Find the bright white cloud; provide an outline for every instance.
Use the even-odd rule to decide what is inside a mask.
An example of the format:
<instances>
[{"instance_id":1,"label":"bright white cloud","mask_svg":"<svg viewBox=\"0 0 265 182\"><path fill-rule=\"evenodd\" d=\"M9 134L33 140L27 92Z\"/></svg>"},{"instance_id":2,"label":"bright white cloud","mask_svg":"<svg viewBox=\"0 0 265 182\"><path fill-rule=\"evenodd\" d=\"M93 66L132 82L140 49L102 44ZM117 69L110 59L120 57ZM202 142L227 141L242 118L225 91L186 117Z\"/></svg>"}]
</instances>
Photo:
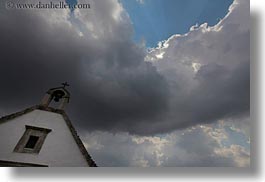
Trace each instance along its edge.
<instances>
[{"instance_id":1,"label":"bright white cloud","mask_svg":"<svg viewBox=\"0 0 265 182\"><path fill-rule=\"evenodd\" d=\"M235 163L237 167L249 167L250 165L250 153L245 150L242 146L236 145L230 145L232 146L222 148L218 148L213 151L217 154L216 155L227 158L231 158Z\"/></svg>"},{"instance_id":2,"label":"bright white cloud","mask_svg":"<svg viewBox=\"0 0 265 182\"><path fill-rule=\"evenodd\" d=\"M248 136L245 136L246 140L243 146L235 141L231 133L234 134L242 132L242 128L236 128L232 131L225 129L232 126L228 123L220 120L217 124L205 125L200 125L183 130L176 131L169 134L146 137L137 136L126 133L121 133L113 134L106 132L95 132L82 136L85 142L88 150L100 166L138 166L142 167L159 166L217 166L248 167L250 164L250 156L249 145L247 140Z\"/></svg>"},{"instance_id":3,"label":"bright white cloud","mask_svg":"<svg viewBox=\"0 0 265 182\"><path fill-rule=\"evenodd\" d=\"M161 127L167 126L171 127L169 123L173 120L175 125L180 127L184 127L192 123L205 122L227 118L236 114L236 112L245 113L249 113L250 64L249 41L250 37L249 24L249 1L245 0L236 0L229 9L229 13L216 25L211 27L206 24L192 26L189 32L183 35L174 35L167 40L160 42L157 48L150 49L144 61L150 62L155 66L160 74L166 79L170 86L171 99L169 110L164 119L165 121L161 122Z\"/></svg>"}]
</instances>

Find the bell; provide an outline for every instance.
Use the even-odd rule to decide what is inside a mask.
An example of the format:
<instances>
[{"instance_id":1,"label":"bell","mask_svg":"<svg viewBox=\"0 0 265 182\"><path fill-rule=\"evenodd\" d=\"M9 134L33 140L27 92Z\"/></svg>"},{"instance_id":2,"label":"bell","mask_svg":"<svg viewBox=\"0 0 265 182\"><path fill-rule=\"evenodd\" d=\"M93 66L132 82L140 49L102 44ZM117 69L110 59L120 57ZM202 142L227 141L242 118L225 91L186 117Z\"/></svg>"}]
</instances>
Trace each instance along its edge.
<instances>
[{"instance_id":1,"label":"bell","mask_svg":"<svg viewBox=\"0 0 265 182\"><path fill-rule=\"evenodd\" d=\"M55 97L54 100L55 102L59 102L60 98L61 97Z\"/></svg>"},{"instance_id":2,"label":"bell","mask_svg":"<svg viewBox=\"0 0 265 182\"><path fill-rule=\"evenodd\" d=\"M59 102L60 100L65 94L63 91L59 90L57 90L56 92L55 90L53 97L54 95L54 100L55 102Z\"/></svg>"}]
</instances>

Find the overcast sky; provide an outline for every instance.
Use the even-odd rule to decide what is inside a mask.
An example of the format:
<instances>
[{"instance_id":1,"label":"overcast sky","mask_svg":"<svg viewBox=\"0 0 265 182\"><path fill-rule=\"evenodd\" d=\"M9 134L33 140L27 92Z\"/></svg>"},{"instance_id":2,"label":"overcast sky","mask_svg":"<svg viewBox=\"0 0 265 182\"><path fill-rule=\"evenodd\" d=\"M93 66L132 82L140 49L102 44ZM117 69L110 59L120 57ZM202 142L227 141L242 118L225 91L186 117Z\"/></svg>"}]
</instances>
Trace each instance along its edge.
<instances>
[{"instance_id":1,"label":"overcast sky","mask_svg":"<svg viewBox=\"0 0 265 182\"><path fill-rule=\"evenodd\" d=\"M249 0L225 1L222 5L219 1L208 6L202 1L204 8L189 14L189 12L199 6L191 0L186 4L181 2L178 6L187 8L186 14L165 14L163 20L168 22L162 24L154 17L157 21L152 20L152 13L154 6L160 11L177 5L174 0L165 1L166 6L156 6L149 1L137 0L132 6L124 1L112 0L79 0L78 3L90 3L91 9L75 10L25 10L5 9L6 1L1 1L0 22L1 26L0 31L1 64L0 69L0 115L11 113L39 103L46 90L57 86L66 81L70 83L71 101L66 111L80 134L89 152L99 166L250 166L250 144L249 129L251 121L249 116L250 102L250 57ZM135 15L130 6L137 10L143 8L150 19L152 26L146 26L145 21ZM171 26L176 16L182 26ZM209 9L220 7L219 11L212 15ZM152 39L146 35L150 27L158 31L150 31ZM139 29L139 24L143 25L145 29ZM49 0L42 0L43 4ZM153 44L158 41L158 45Z\"/></svg>"}]
</instances>

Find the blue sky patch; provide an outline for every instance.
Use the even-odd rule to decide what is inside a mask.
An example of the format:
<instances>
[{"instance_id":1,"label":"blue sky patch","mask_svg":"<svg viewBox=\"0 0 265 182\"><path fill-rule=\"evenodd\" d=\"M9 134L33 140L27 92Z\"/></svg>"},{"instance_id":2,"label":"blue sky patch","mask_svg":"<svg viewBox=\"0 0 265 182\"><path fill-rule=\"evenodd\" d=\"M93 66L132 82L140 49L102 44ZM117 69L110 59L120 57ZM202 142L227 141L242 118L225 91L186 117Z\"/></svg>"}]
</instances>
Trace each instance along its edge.
<instances>
[{"instance_id":1,"label":"blue sky patch","mask_svg":"<svg viewBox=\"0 0 265 182\"><path fill-rule=\"evenodd\" d=\"M183 34L188 32L191 26L195 25L196 23L201 24L207 22L211 26L216 24L222 18L227 14L229 6L232 4L233 0L142 0L144 1L136 0L120 0L130 17L133 24L135 33L134 40L139 43L143 38L146 42L147 47L156 47L157 43L160 41L168 39L171 36L175 34Z\"/></svg>"}]
</instances>

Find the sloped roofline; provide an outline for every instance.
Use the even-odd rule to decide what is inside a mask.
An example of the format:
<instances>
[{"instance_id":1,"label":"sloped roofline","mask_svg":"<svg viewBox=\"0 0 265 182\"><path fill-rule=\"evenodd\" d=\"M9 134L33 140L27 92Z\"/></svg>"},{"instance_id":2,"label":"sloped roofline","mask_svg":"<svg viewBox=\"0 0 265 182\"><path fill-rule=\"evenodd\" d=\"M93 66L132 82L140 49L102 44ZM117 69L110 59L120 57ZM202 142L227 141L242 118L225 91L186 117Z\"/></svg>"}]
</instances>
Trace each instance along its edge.
<instances>
[{"instance_id":1,"label":"sloped roofline","mask_svg":"<svg viewBox=\"0 0 265 182\"><path fill-rule=\"evenodd\" d=\"M79 148L80 151L87 162L87 163L89 166L90 167L97 167L97 165L96 164L87 151L82 141L81 140L72 124L72 123L67 115L64 110L55 109L50 107L44 107L40 105L36 105L36 106L31 107L15 113L13 114L7 115L0 118L0 124L1 124L15 118L36 110L40 110L52 112L59 114L61 114L66 122L66 123L68 127L71 132L74 139Z\"/></svg>"}]
</instances>

